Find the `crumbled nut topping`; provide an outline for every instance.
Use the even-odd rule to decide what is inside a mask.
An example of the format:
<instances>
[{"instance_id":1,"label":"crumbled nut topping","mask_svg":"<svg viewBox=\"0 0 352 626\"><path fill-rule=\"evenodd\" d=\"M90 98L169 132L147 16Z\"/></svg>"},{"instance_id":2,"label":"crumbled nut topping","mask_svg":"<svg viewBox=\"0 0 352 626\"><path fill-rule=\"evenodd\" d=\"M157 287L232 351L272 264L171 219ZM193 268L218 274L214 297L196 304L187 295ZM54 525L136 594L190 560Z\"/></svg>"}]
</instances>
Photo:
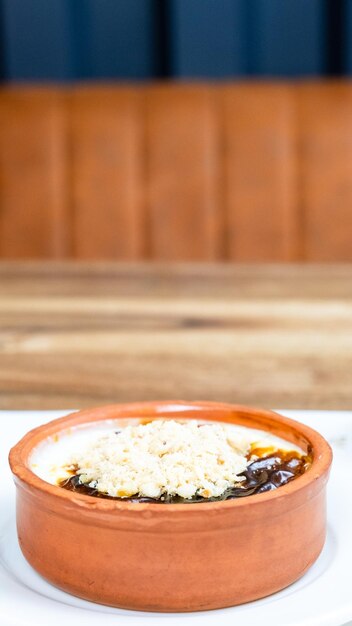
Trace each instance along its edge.
<instances>
[{"instance_id":1,"label":"crumbled nut topping","mask_svg":"<svg viewBox=\"0 0 352 626\"><path fill-rule=\"evenodd\" d=\"M176 495L187 499L197 495L207 498L220 496L228 487L244 480L240 475L248 465L247 455L250 449L251 441L233 426L221 423L200 423L195 420L178 421L170 419L157 419L150 422L126 427L120 431L103 436L88 445L85 450L71 458L69 463L77 467L81 482L95 488L99 491L115 497L127 498L136 495L154 498L161 498L163 494Z\"/></svg>"}]
</instances>

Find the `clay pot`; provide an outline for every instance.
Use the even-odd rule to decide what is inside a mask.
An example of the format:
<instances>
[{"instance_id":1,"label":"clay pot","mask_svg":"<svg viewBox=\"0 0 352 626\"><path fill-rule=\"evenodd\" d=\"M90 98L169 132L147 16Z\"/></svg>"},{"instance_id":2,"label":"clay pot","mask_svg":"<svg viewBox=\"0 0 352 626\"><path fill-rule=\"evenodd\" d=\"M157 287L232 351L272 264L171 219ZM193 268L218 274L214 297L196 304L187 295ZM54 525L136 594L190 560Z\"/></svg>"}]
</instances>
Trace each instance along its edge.
<instances>
[{"instance_id":1,"label":"clay pot","mask_svg":"<svg viewBox=\"0 0 352 626\"><path fill-rule=\"evenodd\" d=\"M323 437L308 427L269 411L246 407L204 402L187 403L170 401L117 405L82 411L53 421L29 432L10 452L10 462L17 489L17 527L20 546L27 561L47 580L69 593L99 603L126 608L155 611L190 611L219 608L244 603L273 593L289 585L302 576L316 560L324 545L326 529L326 488L332 457L331 449ZM67 491L43 481L28 468L28 458L34 447L46 438L75 425L126 416L133 417L165 416L223 421L269 431L313 452L313 464L305 474L276 490L236 500L191 504L173 504L137 503L100 499Z\"/></svg>"}]
</instances>

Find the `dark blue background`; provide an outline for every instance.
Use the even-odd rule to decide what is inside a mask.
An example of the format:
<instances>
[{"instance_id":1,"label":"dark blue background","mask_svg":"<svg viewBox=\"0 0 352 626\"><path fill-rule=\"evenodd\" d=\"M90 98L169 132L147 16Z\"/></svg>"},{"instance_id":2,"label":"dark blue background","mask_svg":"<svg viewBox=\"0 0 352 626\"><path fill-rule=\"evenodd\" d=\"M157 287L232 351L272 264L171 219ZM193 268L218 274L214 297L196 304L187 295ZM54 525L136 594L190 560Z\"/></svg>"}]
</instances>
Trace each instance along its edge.
<instances>
[{"instance_id":1,"label":"dark blue background","mask_svg":"<svg viewBox=\"0 0 352 626\"><path fill-rule=\"evenodd\" d=\"M27 80L126 79L173 78L226 78L246 76L290 77L349 74L352 69L352 0L0 0L0 25L1 31L0 74L3 81Z\"/></svg>"}]
</instances>

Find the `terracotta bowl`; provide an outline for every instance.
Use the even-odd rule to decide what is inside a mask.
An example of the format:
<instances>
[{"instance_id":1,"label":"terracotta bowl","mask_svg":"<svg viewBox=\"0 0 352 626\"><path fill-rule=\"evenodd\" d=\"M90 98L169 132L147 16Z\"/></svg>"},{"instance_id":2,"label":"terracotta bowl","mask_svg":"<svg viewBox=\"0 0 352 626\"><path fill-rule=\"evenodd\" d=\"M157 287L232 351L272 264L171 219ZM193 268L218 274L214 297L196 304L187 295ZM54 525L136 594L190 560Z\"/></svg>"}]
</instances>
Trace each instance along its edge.
<instances>
[{"instance_id":1,"label":"terracotta bowl","mask_svg":"<svg viewBox=\"0 0 352 626\"><path fill-rule=\"evenodd\" d=\"M316 560L324 545L326 530L326 488L332 457L331 449L323 437L308 427L269 411L240 406L205 402L186 403L170 401L117 405L82 411L53 421L29 432L10 452L10 462L17 489L17 525L19 542L25 558L43 577L58 587L74 595L99 603L132 609L156 611L190 611L219 608L244 603L273 593L289 585L301 577ZM135 503L100 499L71 492L43 481L29 469L29 455L40 442L76 425L108 419L130 417L164 417L194 418L229 422L269 431L306 449L312 448L313 460L311 468L303 475L276 490L236 500L191 504L177 504Z\"/></svg>"}]
</instances>

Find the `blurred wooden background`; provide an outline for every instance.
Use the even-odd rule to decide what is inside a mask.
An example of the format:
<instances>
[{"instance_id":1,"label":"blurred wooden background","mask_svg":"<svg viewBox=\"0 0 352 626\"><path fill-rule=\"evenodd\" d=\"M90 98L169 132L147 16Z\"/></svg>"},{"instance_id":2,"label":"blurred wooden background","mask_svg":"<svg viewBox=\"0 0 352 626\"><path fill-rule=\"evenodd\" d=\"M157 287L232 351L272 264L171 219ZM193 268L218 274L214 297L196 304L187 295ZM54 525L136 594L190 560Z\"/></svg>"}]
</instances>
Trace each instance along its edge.
<instances>
[{"instance_id":1,"label":"blurred wooden background","mask_svg":"<svg viewBox=\"0 0 352 626\"><path fill-rule=\"evenodd\" d=\"M326 409L352 409L352 285L350 265L191 263L145 263L29 262L0 263L0 409L78 408L115 402L179 398L190 400L206 399L270 407Z\"/></svg>"},{"instance_id":2,"label":"blurred wooden background","mask_svg":"<svg viewBox=\"0 0 352 626\"><path fill-rule=\"evenodd\" d=\"M157 84L149 86L76 86L68 88L3 87L0 91L0 257L5 258L57 258L137 260L332 261L352 261L352 82L336 82L212 84Z\"/></svg>"}]
</instances>

